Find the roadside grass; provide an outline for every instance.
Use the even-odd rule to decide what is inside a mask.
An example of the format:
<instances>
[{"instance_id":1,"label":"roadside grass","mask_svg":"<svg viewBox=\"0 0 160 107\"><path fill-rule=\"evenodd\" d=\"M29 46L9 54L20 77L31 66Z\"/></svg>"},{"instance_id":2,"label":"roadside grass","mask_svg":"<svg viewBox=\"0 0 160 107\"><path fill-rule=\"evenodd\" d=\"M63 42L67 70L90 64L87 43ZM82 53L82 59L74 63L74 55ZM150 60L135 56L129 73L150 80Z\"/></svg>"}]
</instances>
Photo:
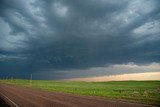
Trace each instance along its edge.
<instances>
[{"instance_id":1,"label":"roadside grass","mask_svg":"<svg viewBox=\"0 0 160 107\"><path fill-rule=\"evenodd\" d=\"M62 92L81 95L97 96L107 98L107 99L118 100L126 101L135 102L147 104L160 105L160 81L119 81L101 82L73 82L57 81L53 81L35 80L30 81L28 80L15 79L11 80L0 80L0 82L5 83L23 86L32 87L41 89L45 90Z\"/></svg>"}]
</instances>

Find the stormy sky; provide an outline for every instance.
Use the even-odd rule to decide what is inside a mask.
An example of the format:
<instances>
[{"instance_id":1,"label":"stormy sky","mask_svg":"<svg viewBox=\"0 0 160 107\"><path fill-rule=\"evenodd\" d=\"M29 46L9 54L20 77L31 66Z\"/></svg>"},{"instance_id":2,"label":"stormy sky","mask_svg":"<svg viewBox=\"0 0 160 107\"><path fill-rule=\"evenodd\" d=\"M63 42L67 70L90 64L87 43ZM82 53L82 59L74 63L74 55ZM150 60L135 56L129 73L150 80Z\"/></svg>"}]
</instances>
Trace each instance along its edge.
<instances>
[{"instance_id":1,"label":"stormy sky","mask_svg":"<svg viewBox=\"0 0 160 107\"><path fill-rule=\"evenodd\" d=\"M160 0L84 0L0 0L0 77L2 78L7 76L9 77L13 76L17 78L28 78L30 74L33 74L34 79L61 79L81 77L86 77L107 75L144 72L160 72Z\"/></svg>"}]
</instances>

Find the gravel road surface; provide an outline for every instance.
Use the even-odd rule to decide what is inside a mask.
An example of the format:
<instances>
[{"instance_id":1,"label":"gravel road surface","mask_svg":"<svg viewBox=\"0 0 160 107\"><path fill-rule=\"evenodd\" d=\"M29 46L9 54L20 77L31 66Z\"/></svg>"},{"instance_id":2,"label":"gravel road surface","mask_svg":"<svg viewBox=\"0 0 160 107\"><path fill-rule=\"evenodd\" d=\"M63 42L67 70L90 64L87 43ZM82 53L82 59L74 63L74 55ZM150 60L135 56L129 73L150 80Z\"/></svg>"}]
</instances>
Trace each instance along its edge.
<instances>
[{"instance_id":1,"label":"gravel road surface","mask_svg":"<svg viewBox=\"0 0 160 107\"><path fill-rule=\"evenodd\" d=\"M0 84L0 101L1 105L0 106L8 107L8 105L12 107L152 107L154 106L141 104L125 102L118 101L114 101L103 99L96 97L90 97L74 95L62 93L55 92L43 91L42 90L25 87L18 86L5 84Z\"/></svg>"}]
</instances>

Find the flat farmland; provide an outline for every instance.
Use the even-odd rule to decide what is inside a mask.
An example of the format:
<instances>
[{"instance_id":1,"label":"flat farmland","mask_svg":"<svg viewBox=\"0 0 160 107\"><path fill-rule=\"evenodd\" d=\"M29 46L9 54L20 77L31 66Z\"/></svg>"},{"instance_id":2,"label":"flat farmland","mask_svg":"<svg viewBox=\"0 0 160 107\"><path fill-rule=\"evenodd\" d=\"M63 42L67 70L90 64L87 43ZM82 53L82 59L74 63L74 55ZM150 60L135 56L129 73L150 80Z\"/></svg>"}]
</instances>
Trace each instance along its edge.
<instances>
[{"instance_id":1,"label":"flat farmland","mask_svg":"<svg viewBox=\"0 0 160 107\"><path fill-rule=\"evenodd\" d=\"M51 92L59 92L72 94L76 95L89 96L96 96L96 97L110 100L117 101L129 102L147 104L160 106L160 81L120 81L100 82L76 82L56 81L51 81L35 80L29 81L31 80L26 80L14 79L12 80L1 80L1 83L10 84L18 86L29 87L36 89L38 89Z\"/></svg>"}]
</instances>

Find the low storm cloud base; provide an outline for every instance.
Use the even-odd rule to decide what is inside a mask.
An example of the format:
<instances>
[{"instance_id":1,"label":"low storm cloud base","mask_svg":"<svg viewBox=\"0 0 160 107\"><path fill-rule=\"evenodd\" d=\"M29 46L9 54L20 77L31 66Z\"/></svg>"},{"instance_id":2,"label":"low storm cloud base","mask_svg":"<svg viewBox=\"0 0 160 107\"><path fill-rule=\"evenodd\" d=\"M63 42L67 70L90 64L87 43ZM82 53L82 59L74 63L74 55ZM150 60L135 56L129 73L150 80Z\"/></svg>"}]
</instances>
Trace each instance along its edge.
<instances>
[{"instance_id":1,"label":"low storm cloud base","mask_svg":"<svg viewBox=\"0 0 160 107\"><path fill-rule=\"evenodd\" d=\"M150 69L150 71L146 71L147 66L148 66L153 65L159 66L160 60L160 9L160 0L120 0L122 1L114 0L88 0L86 1L78 0L79 1L71 0L8 0L1 0L0 5L0 76L2 78L8 76L14 76L18 78L28 78L31 73L37 75L34 79L63 79L67 78L103 75L119 74L141 72L151 72L155 69L159 72L160 71L159 67ZM126 65L134 65L141 66L140 70L131 69L124 71L120 69L110 69L111 66L120 65ZM100 69L98 73L97 69L105 67L105 70ZM146 66L143 70L142 66Z\"/></svg>"}]
</instances>

